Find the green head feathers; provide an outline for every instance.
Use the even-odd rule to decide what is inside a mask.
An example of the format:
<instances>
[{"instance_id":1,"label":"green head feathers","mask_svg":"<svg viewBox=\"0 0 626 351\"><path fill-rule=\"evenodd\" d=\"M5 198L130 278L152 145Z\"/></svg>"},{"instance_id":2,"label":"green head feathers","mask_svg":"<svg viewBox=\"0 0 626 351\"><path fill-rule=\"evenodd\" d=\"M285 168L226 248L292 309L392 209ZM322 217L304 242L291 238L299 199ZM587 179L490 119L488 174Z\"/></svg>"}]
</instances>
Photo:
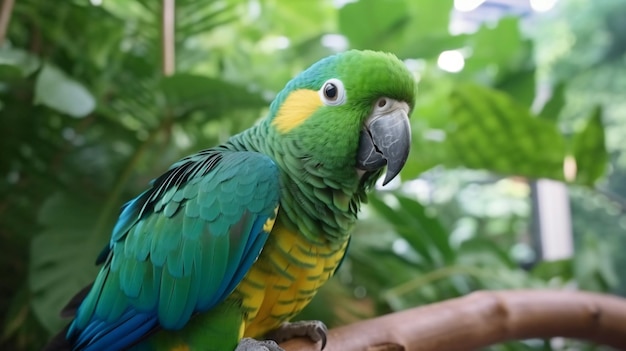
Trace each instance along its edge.
<instances>
[{"instance_id":1,"label":"green head feathers","mask_svg":"<svg viewBox=\"0 0 626 351\"><path fill-rule=\"evenodd\" d=\"M301 89L319 90L328 79L336 78L342 81L346 89L350 91L359 102L365 102L365 100L373 100L383 95L399 100L409 102L412 108L416 91L415 80L402 61L392 54L380 52L352 50L346 52L327 57L317 62L290 81L272 103L271 110L274 115L291 92Z\"/></svg>"},{"instance_id":2,"label":"green head feathers","mask_svg":"<svg viewBox=\"0 0 626 351\"><path fill-rule=\"evenodd\" d=\"M274 134L274 139L286 149L302 150L302 154L295 156L309 158L323 163L327 168L352 168L347 166L358 166L357 154L367 120L379 109L386 103L403 104L404 113L409 114L414 105L416 86L413 76L402 61L393 55L381 52L352 50L325 58L317 62L290 81L272 103L268 120L271 126L270 133ZM377 162L375 168L361 167L368 171L378 170L386 163ZM371 150L375 151L375 142L371 142Z\"/></svg>"}]
</instances>

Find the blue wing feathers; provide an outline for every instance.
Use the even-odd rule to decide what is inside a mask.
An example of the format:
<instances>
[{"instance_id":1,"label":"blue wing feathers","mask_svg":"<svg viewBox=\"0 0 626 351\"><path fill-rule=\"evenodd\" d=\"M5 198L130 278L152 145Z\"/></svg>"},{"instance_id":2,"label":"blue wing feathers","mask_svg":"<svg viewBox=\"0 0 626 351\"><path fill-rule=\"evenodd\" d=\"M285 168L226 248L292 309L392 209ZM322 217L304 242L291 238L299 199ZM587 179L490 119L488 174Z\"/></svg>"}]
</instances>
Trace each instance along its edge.
<instances>
[{"instance_id":1,"label":"blue wing feathers","mask_svg":"<svg viewBox=\"0 0 626 351\"><path fill-rule=\"evenodd\" d=\"M184 213L186 214L183 220L183 236L188 240L198 240L200 236L201 236L206 225L203 221L197 220L198 216L192 217L188 215L188 210Z\"/></svg>"},{"instance_id":2,"label":"blue wing feathers","mask_svg":"<svg viewBox=\"0 0 626 351\"><path fill-rule=\"evenodd\" d=\"M249 253L256 253L260 252L267 238L267 232L251 240L246 241L246 245L242 257L242 262L235 273L235 277L227 289L230 291L235 288L238 283L245 275L248 271L243 267L250 267L259 254L254 255ZM268 217L261 217L256 219L250 231L252 233L263 232L262 229L266 222L271 217L267 216Z\"/></svg>"},{"instance_id":3,"label":"blue wing feathers","mask_svg":"<svg viewBox=\"0 0 626 351\"><path fill-rule=\"evenodd\" d=\"M152 182L151 188L123 206L109 244L98 258L104 265L92 288L77 311L77 315L68 331L68 339L74 343L74 349L92 351L125 349L140 341L156 328L177 329L184 327L194 313L206 311L225 299L239 283L259 254L269 234L262 230L268 219L273 218L278 205L279 177L275 164L267 157L258 153L226 151L222 149L209 149L177 162L163 175Z\"/></svg>"},{"instance_id":4,"label":"blue wing feathers","mask_svg":"<svg viewBox=\"0 0 626 351\"><path fill-rule=\"evenodd\" d=\"M157 315L158 315L160 324L166 329L174 329L175 327L171 321L173 319L177 319L177 317L171 315L175 311L170 311L170 307L172 303L172 299L177 282L165 269L161 277L160 294L158 301Z\"/></svg>"},{"instance_id":5,"label":"blue wing feathers","mask_svg":"<svg viewBox=\"0 0 626 351\"><path fill-rule=\"evenodd\" d=\"M172 217L177 211L179 209L180 203L174 201L170 201L172 202L167 203L164 210L164 213L166 217Z\"/></svg>"},{"instance_id":6,"label":"blue wing feathers","mask_svg":"<svg viewBox=\"0 0 626 351\"><path fill-rule=\"evenodd\" d=\"M145 264L135 259L128 259L124 261L124 264L120 271L120 278L122 282L121 286L125 295L131 299L137 299L139 296L141 290L143 277L147 275L148 272Z\"/></svg>"},{"instance_id":7,"label":"blue wing feathers","mask_svg":"<svg viewBox=\"0 0 626 351\"><path fill-rule=\"evenodd\" d=\"M193 203L195 199L196 198L189 200L188 200L186 204L185 205L185 216L188 218L195 218L193 219L200 217L200 209L202 208L195 203Z\"/></svg>"},{"instance_id":8,"label":"blue wing feathers","mask_svg":"<svg viewBox=\"0 0 626 351\"><path fill-rule=\"evenodd\" d=\"M192 275L193 265L194 260L198 259L199 255L196 254L199 252L199 243L197 239L187 239L182 242L182 246L180 250L181 254L180 259L182 267L182 276L188 276Z\"/></svg>"},{"instance_id":9,"label":"blue wing feathers","mask_svg":"<svg viewBox=\"0 0 626 351\"><path fill-rule=\"evenodd\" d=\"M122 319L126 322L124 324L126 328L119 328L111 330L107 335L106 341L110 341L110 343L101 345L94 344L89 348L94 349L98 349L97 347L103 350L117 350L124 349L135 341L140 339L152 329L156 327L158 323L156 317L155 317L149 313L140 313L132 314L130 309L125 316L128 319Z\"/></svg>"},{"instance_id":10,"label":"blue wing feathers","mask_svg":"<svg viewBox=\"0 0 626 351\"><path fill-rule=\"evenodd\" d=\"M196 197L198 192L198 188L197 181L196 182L195 179L186 184L186 186L181 190L183 191L179 191L184 199L190 200L191 199Z\"/></svg>"}]
</instances>

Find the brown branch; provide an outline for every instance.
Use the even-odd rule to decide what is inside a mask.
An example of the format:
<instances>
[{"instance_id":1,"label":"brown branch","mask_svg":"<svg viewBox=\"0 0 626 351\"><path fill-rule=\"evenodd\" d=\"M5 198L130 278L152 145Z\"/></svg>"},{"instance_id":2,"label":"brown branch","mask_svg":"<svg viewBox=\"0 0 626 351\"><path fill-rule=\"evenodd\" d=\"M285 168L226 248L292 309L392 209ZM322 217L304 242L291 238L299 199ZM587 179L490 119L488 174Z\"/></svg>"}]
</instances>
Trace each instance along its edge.
<instances>
[{"instance_id":1,"label":"brown branch","mask_svg":"<svg viewBox=\"0 0 626 351\"><path fill-rule=\"evenodd\" d=\"M8 29L11 17L14 4L14 0L4 0L0 8L0 45L1 47L4 43Z\"/></svg>"},{"instance_id":2,"label":"brown branch","mask_svg":"<svg viewBox=\"0 0 626 351\"><path fill-rule=\"evenodd\" d=\"M175 70L175 0L163 0L162 3L162 69L164 76L169 76L173 74Z\"/></svg>"},{"instance_id":3,"label":"brown branch","mask_svg":"<svg viewBox=\"0 0 626 351\"><path fill-rule=\"evenodd\" d=\"M328 341L325 351L403 350L410 351L439 351L472 350L506 341L533 338L566 337L585 340L626 350L626 299L614 296L583 292L535 290L531 291L483 291L452 300L416 308L333 329L328 333ZM320 346L301 338L280 344L287 351L319 351Z\"/></svg>"}]
</instances>

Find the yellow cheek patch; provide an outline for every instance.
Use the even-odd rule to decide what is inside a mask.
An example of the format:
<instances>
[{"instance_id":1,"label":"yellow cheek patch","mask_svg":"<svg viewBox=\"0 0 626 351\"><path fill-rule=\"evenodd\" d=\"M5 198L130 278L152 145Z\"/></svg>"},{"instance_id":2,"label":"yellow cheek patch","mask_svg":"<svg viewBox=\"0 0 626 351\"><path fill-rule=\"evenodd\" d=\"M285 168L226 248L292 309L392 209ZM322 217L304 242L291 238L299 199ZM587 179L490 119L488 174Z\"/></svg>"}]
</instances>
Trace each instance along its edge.
<instances>
[{"instance_id":1,"label":"yellow cheek patch","mask_svg":"<svg viewBox=\"0 0 626 351\"><path fill-rule=\"evenodd\" d=\"M283 103L274 119L272 123L280 133L285 133L300 125L318 109L323 104L317 91L303 89L292 91Z\"/></svg>"}]
</instances>

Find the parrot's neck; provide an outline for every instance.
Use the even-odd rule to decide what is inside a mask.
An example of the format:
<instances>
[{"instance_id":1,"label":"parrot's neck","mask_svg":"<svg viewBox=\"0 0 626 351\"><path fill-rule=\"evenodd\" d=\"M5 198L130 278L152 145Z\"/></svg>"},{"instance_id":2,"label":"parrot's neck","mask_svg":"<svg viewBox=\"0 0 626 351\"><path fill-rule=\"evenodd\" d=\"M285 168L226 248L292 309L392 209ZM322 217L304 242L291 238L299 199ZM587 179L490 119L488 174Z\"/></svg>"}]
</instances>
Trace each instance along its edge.
<instances>
[{"instance_id":1,"label":"parrot's neck","mask_svg":"<svg viewBox=\"0 0 626 351\"><path fill-rule=\"evenodd\" d=\"M242 151L256 151L267 155L274 160L281 172L281 189L279 217L287 228L301 232L308 239L317 243L333 242L340 244L345 242L348 238L360 207L360 203L366 199L365 186L355 170L345 169L329 169L327 164L320 160L314 160L300 146L298 140L279 138L268 123L261 123L230 138L226 146L231 149Z\"/></svg>"}]
</instances>

